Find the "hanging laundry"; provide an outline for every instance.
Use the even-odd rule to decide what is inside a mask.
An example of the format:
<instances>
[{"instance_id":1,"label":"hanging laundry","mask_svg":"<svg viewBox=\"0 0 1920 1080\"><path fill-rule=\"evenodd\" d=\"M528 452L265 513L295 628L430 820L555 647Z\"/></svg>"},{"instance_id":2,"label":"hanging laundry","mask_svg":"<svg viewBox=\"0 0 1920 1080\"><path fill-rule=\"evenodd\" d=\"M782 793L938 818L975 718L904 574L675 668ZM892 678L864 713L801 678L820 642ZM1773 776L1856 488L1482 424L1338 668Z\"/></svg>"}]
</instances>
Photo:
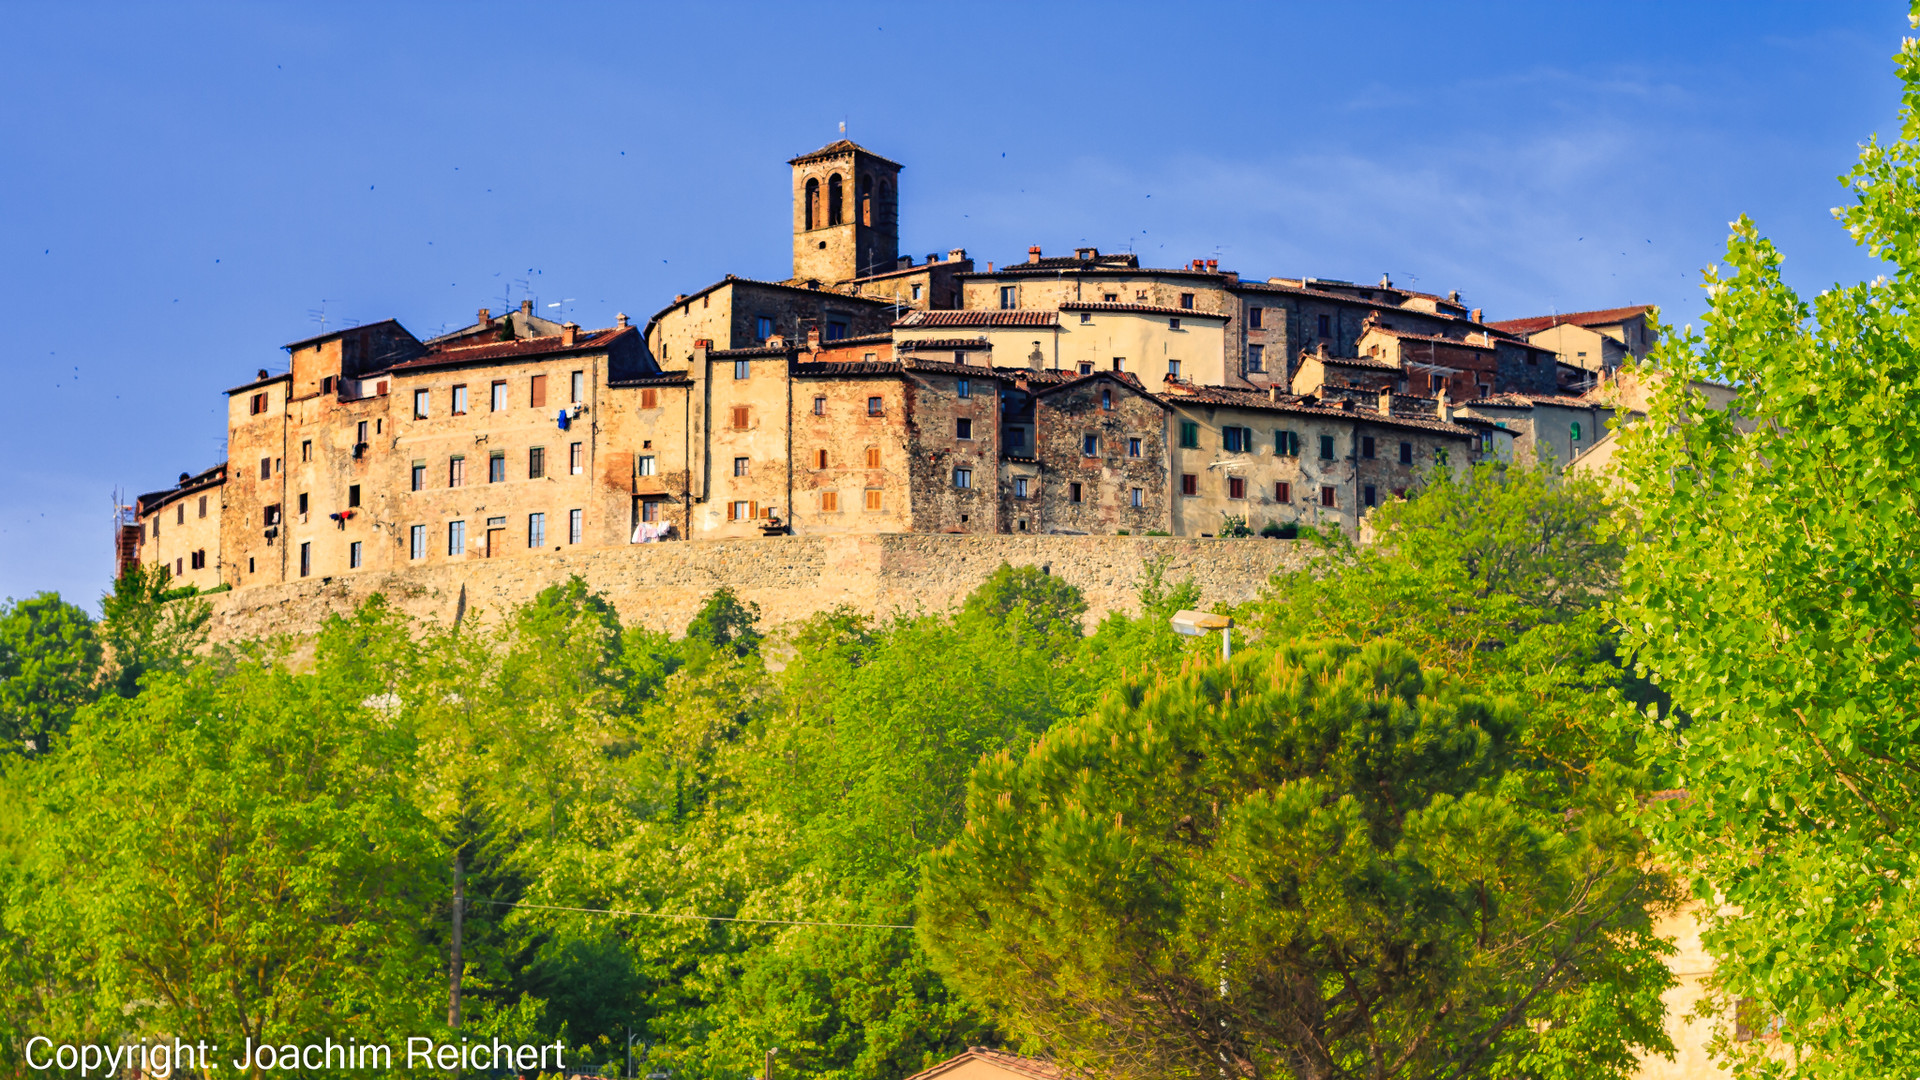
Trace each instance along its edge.
<instances>
[{"instance_id":1,"label":"hanging laundry","mask_svg":"<svg viewBox=\"0 0 1920 1080\"><path fill-rule=\"evenodd\" d=\"M559 430L568 430L570 426L570 416L567 409L561 408L557 415L557 422Z\"/></svg>"}]
</instances>

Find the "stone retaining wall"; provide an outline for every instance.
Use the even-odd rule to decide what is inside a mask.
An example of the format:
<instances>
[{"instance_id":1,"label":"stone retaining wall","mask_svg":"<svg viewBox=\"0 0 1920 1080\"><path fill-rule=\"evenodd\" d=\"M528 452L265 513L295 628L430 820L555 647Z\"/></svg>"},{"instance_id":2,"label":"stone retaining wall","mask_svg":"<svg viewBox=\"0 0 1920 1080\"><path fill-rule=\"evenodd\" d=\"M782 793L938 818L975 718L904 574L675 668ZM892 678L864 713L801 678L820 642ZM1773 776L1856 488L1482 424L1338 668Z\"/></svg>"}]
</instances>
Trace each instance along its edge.
<instances>
[{"instance_id":1,"label":"stone retaining wall","mask_svg":"<svg viewBox=\"0 0 1920 1080\"><path fill-rule=\"evenodd\" d=\"M843 603L877 616L900 610L943 610L961 599L1002 563L1039 565L1083 590L1089 605L1089 624L1111 610L1137 611L1137 586L1147 560L1165 556L1169 583L1191 576L1201 588L1204 604L1241 602L1254 596L1275 571L1296 565L1301 556L1295 541L1199 539L1119 536L874 534L656 543L621 548L471 561L396 572L374 572L239 590L211 596L216 641L312 632L329 613L345 613L376 591L414 617L447 621L463 615L488 621L575 573L614 604L624 621L680 634L711 592L723 584L761 608L763 628L795 620Z\"/></svg>"}]
</instances>

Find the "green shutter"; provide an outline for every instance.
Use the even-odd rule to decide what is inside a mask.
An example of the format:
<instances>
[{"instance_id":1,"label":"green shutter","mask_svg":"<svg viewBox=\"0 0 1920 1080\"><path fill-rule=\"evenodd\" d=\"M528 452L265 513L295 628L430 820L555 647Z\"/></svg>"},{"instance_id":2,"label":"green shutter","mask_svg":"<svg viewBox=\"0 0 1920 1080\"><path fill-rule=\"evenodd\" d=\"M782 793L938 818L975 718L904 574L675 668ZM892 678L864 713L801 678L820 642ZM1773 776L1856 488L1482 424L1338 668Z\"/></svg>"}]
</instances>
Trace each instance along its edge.
<instances>
[{"instance_id":1,"label":"green shutter","mask_svg":"<svg viewBox=\"0 0 1920 1080\"><path fill-rule=\"evenodd\" d=\"M1181 421L1180 428L1180 447L1188 449L1199 449L1199 426L1197 422L1191 421Z\"/></svg>"}]
</instances>

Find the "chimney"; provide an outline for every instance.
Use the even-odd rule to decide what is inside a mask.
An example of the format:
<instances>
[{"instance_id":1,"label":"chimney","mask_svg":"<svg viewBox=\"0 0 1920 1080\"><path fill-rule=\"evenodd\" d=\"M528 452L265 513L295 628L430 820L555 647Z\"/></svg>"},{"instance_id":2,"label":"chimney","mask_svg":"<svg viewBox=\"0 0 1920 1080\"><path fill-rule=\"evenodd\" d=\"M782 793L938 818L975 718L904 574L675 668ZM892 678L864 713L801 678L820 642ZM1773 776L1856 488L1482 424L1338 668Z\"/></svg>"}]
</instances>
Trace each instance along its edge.
<instances>
[{"instance_id":1,"label":"chimney","mask_svg":"<svg viewBox=\"0 0 1920 1080\"><path fill-rule=\"evenodd\" d=\"M1379 283L1379 287L1388 288L1392 288L1392 282L1389 273L1383 273Z\"/></svg>"},{"instance_id":2,"label":"chimney","mask_svg":"<svg viewBox=\"0 0 1920 1080\"><path fill-rule=\"evenodd\" d=\"M915 264L911 255L901 255L896 257L896 270L900 270L910 268Z\"/></svg>"},{"instance_id":3,"label":"chimney","mask_svg":"<svg viewBox=\"0 0 1920 1080\"><path fill-rule=\"evenodd\" d=\"M630 324L629 318L627 314L623 312L617 314L616 319L617 326L620 328L627 328Z\"/></svg>"},{"instance_id":4,"label":"chimney","mask_svg":"<svg viewBox=\"0 0 1920 1080\"><path fill-rule=\"evenodd\" d=\"M964 261L967 257L967 251L963 248L949 249L948 256L949 261Z\"/></svg>"},{"instance_id":5,"label":"chimney","mask_svg":"<svg viewBox=\"0 0 1920 1080\"><path fill-rule=\"evenodd\" d=\"M1327 343L1322 339L1317 345L1316 355L1321 358L1328 357Z\"/></svg>"},{"instance_id":6,"label":"chimney","mask_svg":"<svg viewBox=\"0 0 1920 1080\"><path fill-rule=\"evenodd\" d=\"M809 351L817 351L821 348L822 334L820 327L816 324L808 326L806 334L807 347Z\"/></svg>"},{"instance_id":7,"label":"chimney","mask_svg":"<svg viewBox=\"0 0 1920 1080\"><path fill-rule=\"evenodd\" d=\"M1446 385L1442 385L1436 392L1436 408L1439 419L1444 422L1451 423L1453 419L1453 408Z\"/></svg>"},{"instance_id":8,"label":"chimney","mask_svg":"<svg viewBox=\"0 0 1920 1080\"><path fill-rule=\"evenodd\" d=\"M1280 392L1278 384L1270 384L1268 388L1269 401L1275 403L1279 402Z\"/></svg>"},{"instance_id":9,"label":"chimney","mask_svg":"<svg viewBox=\"0 0 1920 1080\"><path fill-rule=\"evenodd\" d=\"M987 271L989 274L993 273L993 261L989 260L987 264Z\"/></svg>"},{"instance_id":10,"label":"chimney","mask_svg":"<svg viewBox=\"0 0 1920 1080\"><path fill-rule=\"evenodd\" d=\"M576 346L579 328L577 324L568 322L562 325L560 337L563 349Z\"/></svg>"},{"instance_id":11,"label":"chimney","mask_svg":"<svg viewBox=\"0 0 1920 1080\"><path fill-rule=\"evenodd\" d=\"M191 477L190 473L184 472L180 473L178 482L181 484L185 484Z\"/></svg>"},{"instance_id":12,"label":"chimney","mask_svg":"<svg viewBox=\"0 0 1920 1080\"><path fill-rule=\"evenodd\" d=\"M1471 310L1471 320L1475 323L1482 323L1483 309L1476 308Z\"/></svg>"},{"instance_id":13,"label":"chimney","mask_svg":"<svg viewBox=\"0 0 1920 1080\"><path fill-rule=\"evenodd\" d=\"M1099 253L1097 248L1088 247L1086 248L1075 248L1075 258L1084 261L1092 261L1098 259Z\"/></svg>"},{"instance_id":14,"label":"chimney","mask_svg":"<svg viewBox=\"0 0 1920 1080\"><path fill-rule=\"evenodd\" d=\"M1039 245L1029 246L1028 253L1028 259L1029 263L1036 263L1040 261L1042 249Z\"/></svg>"},{"instance_id":15,"label":"chimney","mask_svg":"<svg viewBox=\"0 0 1920 1080\"><path fill-rule=\"evenodd\" d=\"M784 334L776 333L767 337L763 343L765 347L772 349L783 349L786 345L786 337ZM704 347L709 344L705 342L696 343Z\"/></svg>"},{"instance_id":16,"label":"chimney","mask_svg":"<svg viewBox=\"0 0 1920 1080\"><path fill-rule=\"evenodd\" d=\"M257 380L266 380L269 376L269 371L266 369L257 369Z\"/></svg>"},{"instance_id":17,"label":"chimney","mask_svg":"<svg viewBox=\"0 0 1920 1080\"><path fill-rule=\"evenodd\" d=\"M531 316L533 313L533 301L530 299L523 299L520 306L520 311L523 316Z\"/></svg>"},{"instance_id":18,"label":"chimney","mask_svg":"<svg viewBox=\"0 0 1920 1080\"><path fill-rule=\"evenodd\" d=\"M1391 387L1381 389L1379 396L1377 410L1383 417L1392 416L1392 394Z\"/></svg>"},{"instance_id":19,"label":"chimney","mask_svg":"<svg viewBox=\"0 0 1920 1080\"><path fill-rule=\"evenodd\" d=\"M1207 259L1205 262L1207 272L1212 273L1217 272L1219 262L1215 259Z\"/></svg>"},{"instance_id":20,"label":"chimney","mask_svg":"<svg viewBox=\"0 0 1920 1080\"><path fill-rule=\"evenodd\" d=\"M489 308L482 307L478 309L478 314L477 319L478 325L484 326L490 324L491 313Z\"/></svg>"}]
</instances>

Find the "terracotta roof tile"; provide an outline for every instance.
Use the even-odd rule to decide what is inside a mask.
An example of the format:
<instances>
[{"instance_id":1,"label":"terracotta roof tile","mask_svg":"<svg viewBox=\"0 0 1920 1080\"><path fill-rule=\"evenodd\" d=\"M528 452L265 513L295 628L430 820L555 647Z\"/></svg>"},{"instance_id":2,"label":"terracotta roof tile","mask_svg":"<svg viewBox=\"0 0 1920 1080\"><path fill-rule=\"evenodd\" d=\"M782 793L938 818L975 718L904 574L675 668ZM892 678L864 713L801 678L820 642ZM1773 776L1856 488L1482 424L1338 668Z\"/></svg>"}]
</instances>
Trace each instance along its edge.
<instances>
[{"instance_id":1,"label":"terracotta roof tile","mask_svg":"<svg viewBox=\"0 0 1920 1080\"><path fill-rule=\"evenodd\" d=\"M1382 415L1376 410L1343 401L1344 407L1333 407L1317 403L1310 404L1304 399L1290 395L1281 395L1277 399L1263 392L1224 387L1206 386L1175 392L1170 389L1165 398L1171 403L1191 402L1328 418L1340 418L1390 426L1416 428L1465 438L1474 434L1471 430L1436 418L1398 414Z\"/></svg>"},{"instance_id":2,"label":"terracotta roof tile","mask_svg":"<svg viewBox=\"0 0 1920 1080\"><path fill-rule=\"evenodd\" d=\"M1052 311L1008 310L963 310L959 311L917 311L910 313L893 324L896 329L908 329L942 327L1016 327L1050 328L1058 325L1058 314Z\"/></svg>"},{"instance_id":3,"label":"terracotta roof tile","mask_svg":"<svg viewBox=\"0 0 1920 1080\"><path fill-rule=\"evenodd\" d=\"M1107 302L1073 302L1059 305L1062 312L1109 312L1155 314L1183 317L1206 318L1230 321L1231 315L1221 313L1176 307L1129 303Z\"/></svg>"},{"instance_id":4,"label":"terracotta roof tile","mask_svg":"<svg viewBox=\"0 0 1920 1080\"><path fill-rule=\"evenodd\" d=\"M789 160L789 165L796 165L857 152L879 161L902 168L897 162L893 162L847 139L842 138L819 149Z\"/></svg>"},{"instance_id":5,"label":"terracotta roof tile","mask_svg":"<svg viewBox=\"0 0 1920 1080\"><path fill-rule=\"evenodd\" d=\"M932 339L905 340L896 342L896 348L903 350L935 349L956 350L975 350L990 349L990 343L978 338L930 338Z\"/></svg>"},{"instance_id":6,"label":"terracotta roof tile","mask_svg":"<svg viewBox=\"0 0 1920 1080\"><path fill-rule=\"evenodd\" d=\"M476 363L609 349L623 335L640 333L637 328L629 326L579 332L573 346L564 346L559 335L468 345L453 343L430 350L421 357L393 365L389 370L402 373L417 370Z\"/></svg>"},{"instance_id":7,"label":"terracotta roof tile","mask_svg":"<svg viewBox=\"0 0 1920 1080\"><path fill-rule=\"evenodd\" d=\"M1634 306L1496 321L1485 325L1513 334L1530 334L1561 325L1574 325L1586 327L1612 325L1655 310L1653 305L1634 305Z\"/></svg>"}]
</instances>

